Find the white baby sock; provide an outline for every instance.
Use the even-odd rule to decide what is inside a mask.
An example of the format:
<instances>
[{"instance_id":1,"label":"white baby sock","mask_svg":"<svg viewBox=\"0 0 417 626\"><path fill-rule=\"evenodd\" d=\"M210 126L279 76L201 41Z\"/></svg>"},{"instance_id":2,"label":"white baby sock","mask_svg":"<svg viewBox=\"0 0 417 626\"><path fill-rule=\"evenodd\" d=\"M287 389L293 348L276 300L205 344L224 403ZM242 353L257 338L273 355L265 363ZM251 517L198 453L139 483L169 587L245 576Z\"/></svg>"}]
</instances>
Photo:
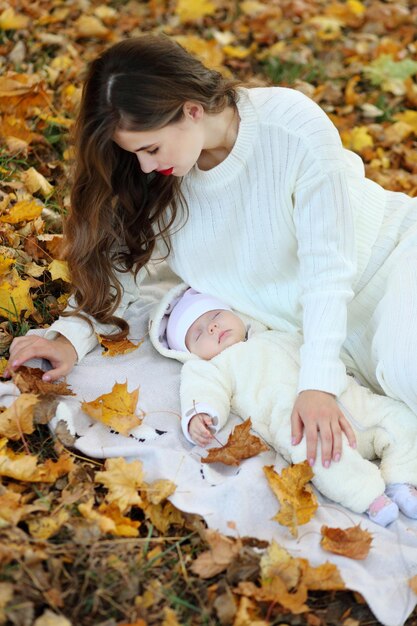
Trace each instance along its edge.
<instances>
[{"instance_id":1,"label":"white baby sock","mask_svg":"<svg viewBox=\"0 0 417 626\"><path fill-rule=\"evenodd\" d=\"M404 483L395 483L387 485L386 493L398 506L402 513L410 518L417 519L417 489L411 485Z\"/></svg>"},{"instance_id":2,"label":"white baby sock","mask_svg":"<svg viewBox=\"0 0 417 626\"><path fill-rule=\"evenodd\" d=\"M372 521L384 527L391 523L398 518L399 513L399 509L396 503L391 500L387 495L383 494L372 502L366 512Z\"/></svg>"}]
</instances>

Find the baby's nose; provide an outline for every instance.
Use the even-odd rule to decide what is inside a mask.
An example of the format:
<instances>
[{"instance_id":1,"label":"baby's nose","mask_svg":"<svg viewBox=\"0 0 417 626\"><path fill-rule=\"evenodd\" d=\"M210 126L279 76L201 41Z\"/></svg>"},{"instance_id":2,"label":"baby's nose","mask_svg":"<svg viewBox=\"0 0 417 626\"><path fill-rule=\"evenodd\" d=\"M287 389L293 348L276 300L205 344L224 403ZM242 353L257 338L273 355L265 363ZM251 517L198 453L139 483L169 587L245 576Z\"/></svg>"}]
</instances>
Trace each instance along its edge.
<instances>
[{"instance_id":1,"label":"baby's nose","mask_svg":"<svg viewBox=\"0 0 417 626\"><path fill-rule=\"evenodd\" d=\"M209 333L213 333L218 327L218 324L215 322L211 322L208 327Z\"/></svg>"}]
</instances>

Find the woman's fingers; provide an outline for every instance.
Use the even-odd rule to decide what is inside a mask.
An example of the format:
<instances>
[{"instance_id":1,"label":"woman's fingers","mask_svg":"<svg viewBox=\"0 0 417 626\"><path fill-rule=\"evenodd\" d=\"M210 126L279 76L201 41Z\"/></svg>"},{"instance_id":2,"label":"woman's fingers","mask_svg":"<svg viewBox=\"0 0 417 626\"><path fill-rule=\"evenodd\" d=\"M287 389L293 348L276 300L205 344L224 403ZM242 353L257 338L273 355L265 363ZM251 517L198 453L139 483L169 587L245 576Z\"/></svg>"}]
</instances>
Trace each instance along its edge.
<instances>
[{"instance_id":1,"label":"woman's fingers","mask_svg":"<svg viewBox=\"0 0 417 626\"><path fill-rule=\"evenodd\" d=\"M340 422L341 430L343 431L347 438L350 446L355 449L357 444L356 440L356 437L353 429L351 425L344 415L342 414L341 413Z\"/></svg>"},{"instance_id":2,"label":"woman's fingers","mask_svg":"<svg viewBox=\"0 0 417 626\"><path fill-rule=\"evenodd\" d=\"M304 425L302 420L297 410L293 409L291 416L291 440L293 445L297 445L302 439L304 429Z\"/></svg>"},{"instance_id":3,"label":"woman's fingers","mask_svg":"<svg viewBox=\"0 0 417 626\"><path fill-rule=\"evenodd\" d=\"M318 439L318 430L316 422L312 420L308 420L305 424L305 428L306 444L307 448L306 450L307 460L311 467L314 465L316 459Z\"/></svg>"},{"instance_id":4,"label":"woman's fingers","mask_svg":"<svg viewBox=\"0 0 417 626\"><path fill-rule=\"evenodd\" d=\"M9 376L16 370L26 362L34 358L43 358L48 360L53 368L43 375L43 379L53 381L69 373L77 360L77 354L74 347L66 338L61 336L54 340L49 340L38 336L32 335L14 339L11 346L9 362L6 369Z\"/></svg>"}]
</instances>

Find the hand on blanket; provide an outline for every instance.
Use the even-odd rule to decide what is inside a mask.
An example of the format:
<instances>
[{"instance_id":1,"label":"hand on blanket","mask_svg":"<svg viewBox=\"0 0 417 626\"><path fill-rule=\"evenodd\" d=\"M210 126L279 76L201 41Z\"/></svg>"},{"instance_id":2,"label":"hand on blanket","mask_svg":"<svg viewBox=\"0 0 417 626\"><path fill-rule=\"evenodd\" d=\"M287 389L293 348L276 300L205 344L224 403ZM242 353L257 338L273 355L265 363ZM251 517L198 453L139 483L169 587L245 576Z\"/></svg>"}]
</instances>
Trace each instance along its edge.
<instances>
[{"instance_id":1,"label":"hand on blanket","mask_svg":"<svg viewBox=\"0 0 417 626\"><path fill-rule=\"evenodd\" d=\"M346 435L351 447L356 447L356 440L352 428L340 409L333 395L325 392L313 390L306 390L299 394L295 403L291 417L292 435L292 442L294 446L301 442L304 428L307 441L307 458L310 464L314 464L316 458L318 437L320 437L323 466L329 467L331 460L339 461L342 450L342 431Z\"/></svg>"},{"instance_id":2,"label":"hand on blanket","mask_svg":"<svg viewBox=\"0 0 417 626\"><path fill-rule=\"evenodd\" d=\"M204 413L200 413L195 415L190 421L188 426L188 430L190 435L194 442L203 447L205 447L213 439L213 435L210 430L213 425L213 420L208 414Z\"/></svg>"},{"instance_id":3,"label":"hand on blanket","mask_svg":"<svg viewBox=\"0 0 417 626\"><path fill-rule=\"evenodd\" d=\"M52 341L36 335L25 335L27 336L15 338L11 344L9 361L4 376L10 376L11 372L17 369L27 361L33 358L44 358L50 361L53 368L45 373L42 378L44 381L54 381L70 372L77 360L77 354L71 342L61 335Z\"/></svg>"}]
</instances>

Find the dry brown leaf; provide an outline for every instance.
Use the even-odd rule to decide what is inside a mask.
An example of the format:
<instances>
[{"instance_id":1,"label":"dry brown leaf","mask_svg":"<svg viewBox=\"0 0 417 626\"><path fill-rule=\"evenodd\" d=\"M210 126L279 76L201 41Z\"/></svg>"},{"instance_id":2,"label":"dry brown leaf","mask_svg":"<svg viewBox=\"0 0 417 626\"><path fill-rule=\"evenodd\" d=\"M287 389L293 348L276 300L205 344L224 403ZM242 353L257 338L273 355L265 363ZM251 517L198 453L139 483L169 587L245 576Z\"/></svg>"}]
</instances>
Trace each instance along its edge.
<instances>
[{"instance_id":1,"label":"dry brown leaf","mask_svg":"<svg viewBox=\"0 0 417 626\"><path fill-rule=\"evenodd\" d=\"M100 396L94 400L89 402L83 402L81 407L84 412L95 420L99 421L112 428L123 435L127 435L129 431L141 424L142 420L134 413L136 408L139 394L139 388L129 393L127 390L127 383L115 383L111 392Z\"/></svg>"},{"instance_id":2,"label":"dry brown leaf","mask_svg":"<svg viewBox=\"0 0 417 626\"><path fill-rule=\"evenodd\" d=\"M318 506L317 500L310 486L307 484L314 475L312 470L307 461L302 462L283 469L281 475L276 472L272 466L263 468L270 486L279 501L281 506L280 510L273 519L289 528L293 536L297 536L297 526L307 523L313 516Z\"/></svg>"},{"instance_id":3,"label":"dry brown leaf","mask_svg":"<svg viewBox=\"0 0 417 626\"><path fill-rule=\"evenodd\" d=\"M105 500L109 503L116 503L122 513L128 510L132 505L142 505L142 500L138 492L143 485L143 474L142 463L137 460L128 463L124 458L113 458L105 460L105 471L96 472L95 477L95 482L101 483L109 490Z\"/></svg>"},{"instance_id":4,"label":"dry brown leaf","mask_svg":"<svg viewBox=\"0 0 417 626\"><path fill-rule=\"evenodd\" d=\"M118 341L112 341L98 335L99 342L104 348L102 355L106 357L112 357L126 354L131 352L137 349L142 345L143 341L138 344L134 344L129 339L125 339Z\"/></svg>"},{"instance_id":5,"label":"dry brown leaf","mask_svg":"<svg viewBox=\"0 0 417 626\"><path fill-rule=\"evenodd\" d=\"M22 393L31 393L43 395L54 395L73 396L75 395L66 382L51 382L43 381L42 378L45 372L39 368L33 368L25 366L21 366L16 372L12 372L12 378L14 383Z\"/></svg>"},{"instance_id":6,"label":"dry brown leaf","mask_svg":"<svg viewBox=\"0 0 417 626\"><path fill-rule=\"evenodd\" d=\"M220 462L226 465L239 465L242 460L252 457L270 448L258 437L250 433L251 423L250 417L241 424L235 427L233 431L230 435L227 442L224 446L217 448L212 448L208 450L208 455L200 460L203 463L211 463Z\"/></svg>"},{"instance_id":7,"label":"dry brown leaf","mask_svg":"<svg viewBox=\"0 0 417 626\"><path fill-rule=\"evenodd\" d=\"M345 556L354 559L361 560L367 557L370 549L373 537L367 530L363 530L359 525L357 525L346 529L332 528L323 525L321 529L322 538L320 544L323 549L333 553Z\"/></svg>"},{"instance_id":8,"label":"dry brown leaf","mask_svg":"<svg viewBox=\"0 0 417 626\"><path fill-rule=\"evenodd\" d=\"M24 393L17 397L11 406L0 413L0 435L11 440L19 440L23 434L32 434L34 431L34 408L40 399L34 394Z\"/></svg>"},{"instance_id":9,"label":"dry brown leaf","mask_svg":"<svg viewBox=\"0 0 417 626\"><path fill-rule=\"evenodd\" d=\"M208 529L205 534L205 538L210 547L210 549L200 554L191 566L191 570L201 578L210 578L225 570L238 554L242 547L242 541L238 538L236 539L224 536L216 531Z\"/></svg>"}]
</instances>

